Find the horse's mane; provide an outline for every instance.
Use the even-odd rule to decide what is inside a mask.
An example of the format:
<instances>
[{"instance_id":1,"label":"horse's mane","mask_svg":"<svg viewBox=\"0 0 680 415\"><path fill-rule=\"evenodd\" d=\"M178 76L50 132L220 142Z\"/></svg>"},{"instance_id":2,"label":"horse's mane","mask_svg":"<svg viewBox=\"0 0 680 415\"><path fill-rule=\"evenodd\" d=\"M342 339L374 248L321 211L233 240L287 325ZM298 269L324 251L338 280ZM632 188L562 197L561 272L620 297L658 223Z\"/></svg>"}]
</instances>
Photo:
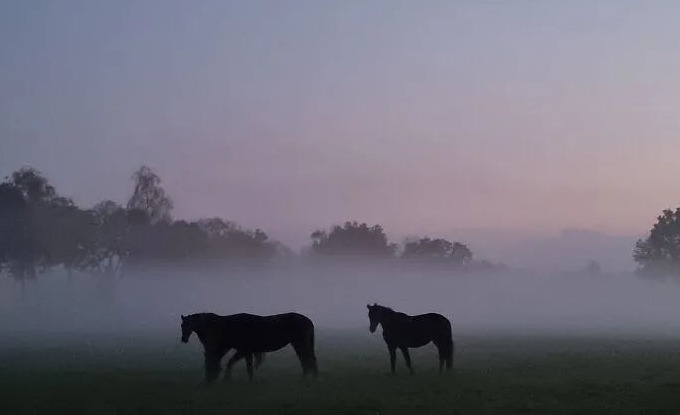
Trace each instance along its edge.
<instances>
[{"instance_id":1,"label":"horse's mane","mask_svg":"<svg viewBox=\"0 0 680 415\"><path fill-rule=\"evenodd\" d=\"M217 314L209 312L203 312L191 314L186 316L187 319L191 321L195 324L198 324L202 326L208 322L217 320L221 317Z\"/></svg>"},{"instance_id":2,"label":"horse's mane","mask_svg":"<svg viewBox=\"0 0 680 415\"><path fill-rule=\"evenodd\" d=\"M376 306L384 310L390 311L394 312L395 311L391 308L386 306L376 304L375 306Z\"/></svg>"},{"instance_id":3,"label":"horse's mane","mask_svg":"<svg viewBox=\"0 0 680 415\"><path fill-rule=\"evenodd\" d=\"M196 318L211 317L218 317L218 315L214 313L210 312L203 312L199 313L196 313L188 315L185 317L194 319Z\"/></svg>"}]
</instances>

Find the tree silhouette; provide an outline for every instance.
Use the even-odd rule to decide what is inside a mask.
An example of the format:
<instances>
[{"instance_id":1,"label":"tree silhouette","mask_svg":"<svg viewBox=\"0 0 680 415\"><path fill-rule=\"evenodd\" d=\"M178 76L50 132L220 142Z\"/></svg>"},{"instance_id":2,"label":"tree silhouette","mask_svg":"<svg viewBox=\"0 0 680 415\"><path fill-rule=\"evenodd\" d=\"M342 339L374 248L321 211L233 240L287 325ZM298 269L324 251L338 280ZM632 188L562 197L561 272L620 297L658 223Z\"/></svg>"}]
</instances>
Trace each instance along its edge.
<instances>
[{"instance_id":1,"label":"tree silhouette","mask_svg":"<svg viewBox=\"0 0 680 415\"><path fill-rule=\"evenodd\" d=\"M171 212L173 208L173 202L166 194L162 186L160 177L156 174L147 166L141 166L133 175L133 179L135 183L134 191L127 204L128 211L138 210L146 214L151 224L155 224L162 221L167 222L171 222Z\"/></svg>"},{"instance_id":2,"label":"tree silhouette","mask_svg":"<svg viewBox=\"0 0 680 415\"><path fill-rule=\"evenodd\" d=\"M638 274L645 276L669 276L680 277L680 207L675 210L668 209L664 210L661 215L657 217L657 222L651 230L648 237L637 241L633 253L634 260L638 263Z\"/></svg>"},{"instance_id":3,"label":"tree silhouette","mask_svg":"<svg viewBox=\"0 0 680 415\"><path fill-rule=\"evenodd\" d=\"M338 255L359 256L390 257L394 256L396 249L396 245L389 243L383 229L380 225L369 226L365 223L359 223L355 221L348 221L342 226L336 225L332 227L330 231L318 230L311 234L312 243L311 252L316 255Z\"/></svg>"},{"instance_id":4,"label":"tree silhouette","mask_svg":"<svg viewBox=\"0 0 680 415\"><path fill-rule=\"evenodd\" d=\"M57 195L54 187L50 185L46 177L39 171L31 167L24 167L13 173L11 177L11 182L16 188L20 190L27 203L31 205L35 205L51 201Z\"/></svg>"},{"instance_id":5,"label":"tree silhouette","mask_svg":"<svg viewBox=\"0 0 680 415\"><path fill-rule=\"evenodd\" d=\"M28 208L21 189L10 182L0 183L0 270L4 271L16 278L21 278L25 276L24 270L32 263L32 254L35 244L33 238L34 234L30 230Z\"/></svg>"},{"instance_id":6,"label":"tree silhouette","mask_svg":"<svg viewBox=\"0 0 680 415\"><path fill-rule=\"evenodd\" d=\"M270 241L268 235L258 228L254 231L246 230L232 222L226 221L220 218L210 218L208 219L202 219L197 222L197 226L207 235L209 243L208 253L210 257L217 258L271 258L279 252L281 247L275 241Z\"/></svg>"},{"instance_id":7,"label":"tree silhouette","mask_svg":"<svg viewBox=\"0 0 680 415\"><path fill-rule=\"evenodd\" d=\"M404 248L401 257L407 259L447 259L453 250L453 243L450 242L444 239L431 239L426 237L415 241L409 241L404 244Z\"/></svg>"},{"instance_id":8,"label":"tree silhouette","mask_svg":"<svg viewBox=\"0 0 680 415\"><path fill-rule=\"evenodd\" d=\"M74 270L86 269L89 255L88 249L92 243L93 232L92 225L92 215L90 211L79 209L69 198L55 197L48 203L44 203L37 208L33 219L37 230L37 234L46 253L45 268L62 264L70 276Z\"/></svg>"},{"instance_id":9,"label":"tree silhouette","mask_svg":"<svg viewBox=\"0 0 680 415\"><path fill-rule=\"evenodd\" d=\"M105 200L94 206L91 212L92 221L91 223L92 235L88 249L87 265L89 269L96 271L100 274L112 276L119 271L125 258L128 257L130 233L128 221L128 212L121 206L110 200Z\"/></svg>"},{"instance_id":10,"label":"tree silhouette","mask_svg":"<svg viewBox=\"0 0 680 415\"><path fill-rule=\"evenodd\" d=\"M69 204L69 200L58 196L48 180L37 170L30 167L25 167L15 172L11 176L3 185L2 197L5 213L2 220L8 233L3 239L5 240L3 270L23 282L26 278L35 278L38 272L50 266L50 254L45 237L52 232L50 221L45 219L45 214L51 210Z\"/></svg>"},{"instance_id":11,"label":"tree silhouette","mask_svg":"<svg viewBox=\"0 0 680 415\"><path fill-rule=\"evenodd\" d=\"M458 242L454 242L453 246L453 250L449 257L453 260L455 264L464 266L469 264L473 259L473 254L471 250L467 246L463 244Z\"/></svg>"},{"instance_id":12,"label":"tree silhouette","mask_svg":"<svg viewBox=\"0 0 680 415\"><path fill-rule=\"evenodd\" d=\"M450 262L457 266L462 266L466 265L472 260L473 256L472 251L464 244L457 242L451 242L445 239L432 239L425 237L414 241L407 241L404 245L404 249L401 256L404 259L436 260Z\"/></svg>"}]
</instances>

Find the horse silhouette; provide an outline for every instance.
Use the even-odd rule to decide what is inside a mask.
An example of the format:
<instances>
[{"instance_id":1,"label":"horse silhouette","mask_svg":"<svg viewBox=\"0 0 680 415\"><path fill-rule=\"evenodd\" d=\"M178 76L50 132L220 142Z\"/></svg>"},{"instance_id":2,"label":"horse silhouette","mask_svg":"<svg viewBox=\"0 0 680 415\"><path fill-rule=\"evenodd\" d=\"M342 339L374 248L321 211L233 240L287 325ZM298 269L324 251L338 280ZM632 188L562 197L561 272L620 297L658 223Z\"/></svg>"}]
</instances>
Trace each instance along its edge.
<instances>
[{"instance_id":1,"label":"horse silhouette","mask_svg":"<svg viewBox=\"0 0 680 415\"><path fill-rule=\"evenodd\" d=\"M400 349L410 373L414 373L408 348L414 348L421 347L431 342L437 347L439 356L439 370L441 374L445 364L448 371L452 368L453 362L454 345L452 335L451 322L445 317L436 313L430 313L411 316L374 303L374 305L367 305L370 323L369 332L374 333L378 325L382 325L384 339L387 345L390 356L391 373L395 374L396 348Z\"/></svg>"},{"instance_id":2,"label":"horse silhouette","mask_svg":"<svg viewBox=\"0 0 680 415\"><path fill-rule=\"evenodd\" d=\"M287 313L268 316L262 316L244 313L222 316L212 313L198 313L185 316L181 315L182 342L187 343L192 333L196 333L204 348L205 381L209 383L215 381L219 376L221 360L229 350L235 349L236 353L230 358L225 369L225 380L229 377L232 366L238 361L245 358L248 376L252 382L253 376L253 361L255 358L255 368L259 366L264 358L264 353L278 350L289 344L293 347L302 366L304 376L310 373L315 377L318 372L314 346L314 326L311 320L302 314L294 313Z\"/></svg>"}]
</instances>

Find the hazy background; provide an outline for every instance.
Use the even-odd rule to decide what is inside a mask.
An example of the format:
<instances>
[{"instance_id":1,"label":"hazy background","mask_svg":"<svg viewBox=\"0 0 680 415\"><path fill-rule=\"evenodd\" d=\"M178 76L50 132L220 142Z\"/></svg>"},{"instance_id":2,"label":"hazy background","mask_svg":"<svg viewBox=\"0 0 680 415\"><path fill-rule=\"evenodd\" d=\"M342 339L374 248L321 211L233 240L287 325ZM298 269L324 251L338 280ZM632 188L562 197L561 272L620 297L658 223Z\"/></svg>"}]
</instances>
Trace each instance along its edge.
<instances>
[{"instance_id":1,"label":"hazy background","mask_svg":"<svg viewBox=\"0 0 680 415\"><path fill-rule=\"evenodd\" d=\"M338 329L351 329L351 336L368 335L367 302L377 302L410 314L441 312L452 320L456 337L463 342L475 335L503 335L524 336L541 335L572 336L576 335L680 337L680 301L680 284L655 282L638 278L630 274L610 275L556 275L509 272L498 274L457 274L346 263L341 266L315 266L306 264L201 270L156 268L113 281L81 275L70 280L63 274L52 272L30 286L22 297L18 285L6 278L1 281L0 322L7 342L11 343L38 335L48 339L73 334L114 334L143 338L159 335L167 338L167 342L180 342L179 315L207 311L223 314L246 312L264 315L296 310L310 316L322 337Z\"/></svg>"},{"instance_id":2,"label":"hazy background","mask_svg":"<svg viewBox=\"0 0 680 415\"><path fill-rule=\"evenodd\" d=\"M130 173L144 162L156 170L175 201L175 217L193 218L220 215L251 227L257 226L296 248L303 244L313 229L350 218L383 224L393 239L425 233L467 241L477 254L523 266L565 267L566 259L531 255L537 247L571 245L563 229L598 231L578 235L597 250L604 268L631 269L630 253L618 250L643 235L661 209L678 204L676 181L680 100L680 52L677 2L619 0L552 2L520 1L337 2L203 1L199 4L173 0L121 2L64 1L1 2L0 7L0 172L3 176L27 164L42 170L62 193L87 206L111 195L120 202L128 196Z\"/></svg>"}]
</instances>

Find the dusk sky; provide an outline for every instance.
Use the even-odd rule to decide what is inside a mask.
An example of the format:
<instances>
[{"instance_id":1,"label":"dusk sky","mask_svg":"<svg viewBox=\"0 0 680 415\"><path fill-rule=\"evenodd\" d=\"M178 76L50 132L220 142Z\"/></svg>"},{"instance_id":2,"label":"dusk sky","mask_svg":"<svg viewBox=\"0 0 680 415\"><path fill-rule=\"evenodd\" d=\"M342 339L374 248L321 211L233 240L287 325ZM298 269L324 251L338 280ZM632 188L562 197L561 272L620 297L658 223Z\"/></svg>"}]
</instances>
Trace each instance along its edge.
<instances>
[{"instance_id":1,"label":"dusk sky","mask_svg":"<svg viewBox=\"0 0 680 415\"><path fill-rule=\"evenodd\" d=\"M501 229L530 234L547 234L569 228L588 229L623 235L645 234L663 208L679 206L680 102L680 2L611 0L557 1L184 1L12 1L0 2L0 177L28 164L42 171L60 191L85 207L107 198L123 203L132 191L131 173L141 164L149 164L160 176L175 205L174 217L192 219L217 215L266 232L295 246L314 229L351 219L383 224L394 238L412 234L454 235L457 229Z\"/></svg>"}]
</instances>

